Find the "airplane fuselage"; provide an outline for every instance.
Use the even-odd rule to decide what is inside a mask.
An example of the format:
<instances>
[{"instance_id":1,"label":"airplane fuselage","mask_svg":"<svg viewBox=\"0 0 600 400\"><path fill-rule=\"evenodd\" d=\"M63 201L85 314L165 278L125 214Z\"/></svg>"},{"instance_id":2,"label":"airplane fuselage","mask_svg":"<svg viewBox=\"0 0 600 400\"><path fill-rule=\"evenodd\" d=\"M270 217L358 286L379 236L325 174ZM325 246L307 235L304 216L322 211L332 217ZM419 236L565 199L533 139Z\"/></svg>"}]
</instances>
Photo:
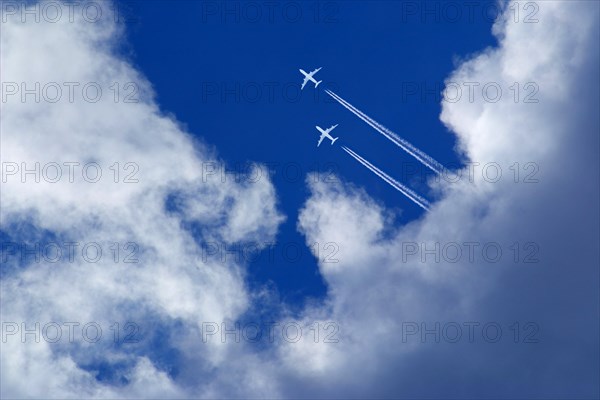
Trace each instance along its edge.
<instances>
[{"instance_id":1,"label":"airplane fuselage","mask_svg":"<svg viewBox=\"0 0 600 400\"><path fill-rule=\"evenodd\" d=\"M338 138L339 137L333 137L328 133L330 132L338 126L337 124L325 130L318 126L316 126L316 129L321 133L317 146L318 148L322 142L325 138L331 140L331 144L333 145Z\"/></svg>"},{"instance_id":2,"label":"airplane fuselage","mask_svg":"<svg viewBox=\"0 0 600 400\"><path fill-rule=\"evenodd\" d=\"M320 67L308 73L302 69L298 69L304 76L305 77L301 86L301 91L309 81L313 82L315 84L315 88L323 81L316 81L313 76L322 68Z\"/></svg>"}]
</instances>

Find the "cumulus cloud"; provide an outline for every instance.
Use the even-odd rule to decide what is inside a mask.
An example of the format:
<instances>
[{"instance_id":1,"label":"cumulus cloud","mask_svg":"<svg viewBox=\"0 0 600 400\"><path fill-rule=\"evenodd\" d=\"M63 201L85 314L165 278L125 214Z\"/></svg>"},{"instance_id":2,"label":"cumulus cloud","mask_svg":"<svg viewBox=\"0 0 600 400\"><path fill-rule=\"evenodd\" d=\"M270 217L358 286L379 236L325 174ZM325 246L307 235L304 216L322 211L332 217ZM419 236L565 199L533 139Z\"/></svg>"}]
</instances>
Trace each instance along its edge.
<instances>
[{"instance_id":1,"label":"cumulus cloud","mask_svg":"<svg viewBox=\"0 0 600 400\"><path fill-rule=\"evenodd\" d=\"M46 164L55 161L96 162L110 178L96 182L21 183L20 175L9 175L2 185L2 228L15 243L28 239L110 243L137 243L136 264L114 263L110 257L93 264L78 257L75 262L14 262L2 277L2 321L28 322L28 328L37 321L95 321L105 329L103 341L88 343L78 336L74 343L22 342L14 334L2 346L2 397L210 397L332 397L336 398L401 397L598 397L598 390L598 286L598 45L598 3L586 2L540 2L539 22L529 25L500 19L493 27L499 44L461 63L448 79L453 82L498 82L504 89L516 82L539 85L539 103L523 104L506 95L496 103L479 100L442 103L441 121L458 137L457 149L467 162L498 163L506 174L498 181L431 182L439 197L428 213L399 227L394 215L363 189L346 182L327 183L307 178L310 194L300 214L297 226L309 243L338 243L337 262L320 262L319 269L329 288L323 304L310 304L297 319L286 315L278 323L316 329L322 339L330 334L328 322L335 321L336 341L278 341L264 348L243 343L202 342L202 321L236 321L259 297L247 292L243 266L200 257L202 240L241 241L273 238L283 217L277 212L275 191L268 180L249 182L222 181L220 175L205 174L216 160L215 152L190 137L174 118L164 115L153 99L151 84L113 50L123 34L114 23L89 24L85 21L23 24L13 17L2 28L3 82L97 82L109 95L99 101L21 102L18 94L2 104L2 160ZM109 326L116 321L141 321L140 342L115 345ZM135 82L139 90L138 103L115 102L109 87L115 82ZM536 164L538 183L515 183L507 168L515 162ZM118 160L123 175L126 161L138 165L137 183L114 182L111 167ZM489 242L502 249L502 258L496 262L483 249ZM455 262L448 262L447 244L457 244L463 253ZM481 333L489 322L504 330L496 343L493 331ZM456 343L447 339L458 324L463 334ZM524 263L529 255L540 262ZM528 333L537 343L524 342Z\"/></svg>"},{"instance_id":2,"label":"cumulus cloud","mask_svg":"<svg viewBox=\"0 0 600 400\"><path fill-rule=\"evenodd\" d=\"M171 364L188 356L197 372L223 358L224 345L200 342L201 321L235 320L249 307L249 295L244 279L244 266L202 256L202 241L215 239L225 243L273 241L283 217L278 210L275 191L269 178L237 180L209 172L222 165L214 150L195 139L174 118L161 110L155 101L151 85L118 51L123 29L110 18L111 3L93 3L95 7L105 4L104 17L92 23L77 12L70 21L67 12L57 23L31 17L23 24L20 11L4 13L2 28L2 170L1 211L3 242L2 316L3 332L19 329L2 344L2 397L181 397L188 391L173 380L179 367ZM42 328L53 321L61 326L63 337L55 344L30 334L22 344L22 329ZM102 339L95 344L82 339L83 325L93 322L102 329ZM66 322L75 322L73 343L68 340ZM130 332L139 343L121 343ZM194 223L208 228L202 232L193 231ZM26 252L36 248L39 259ZM112 340L119 328L120 340ZM88 331L95 339L95 326Z\"/></svg>"},{"instance_id":3,"label":"cumulus cloud","mask_svg":"<svg viewBox=\"0 0 600 400\"><path fill-rule=\"evenodd\" d=\"M340 244L339 264L320 264L320 270L329 286L329 318L340 321L344 353L331 352L329 364L337 366L326 371L312 394L340 395L339 387L346 387L342 396L360 397L472 397L592 397L598 395L598 345L598 167L598 4L589 2L541 2L539 22L532 24L515 23L509 18L498 20L494 28L499 44L465 61L447 78L449 82L497 83L501 88L533 82L539 87L538 103L515 102L513 96L504 95L497 103L480 99L442 103L441 121L457 135L459 152L475 171L475 182L469 182L469 168L463 169L459 182L432 182L441 197L423 217L394 230L386 209L361 190L346 184L309 183L312 194L300 215L299 226L309 242L335 240ZM514 321L529 325L539 343L514 343ZM536 183L523 183L523 169L518 184L508 167L516 163L536 170ZM482 179L481 166L497 162L505 175L495 183ZM494 344L482 337L481 328L490 322L503 328L502 340ZM502 249L502 258L497 262L495 252L483 253L485 246ZM459 323L463 337L453 344L455 327ZM524 256L535 253L538 263L524 263ZM295 377L292 381L306 385L315 378ZM468 341L469 323L473 323L474 340ZM473 242L473 260L469 256L469 242ZM521 248L518 257L515 252L515 243ZM463 255L456 259L457 248Z\"/></svg>"}]
</instances>

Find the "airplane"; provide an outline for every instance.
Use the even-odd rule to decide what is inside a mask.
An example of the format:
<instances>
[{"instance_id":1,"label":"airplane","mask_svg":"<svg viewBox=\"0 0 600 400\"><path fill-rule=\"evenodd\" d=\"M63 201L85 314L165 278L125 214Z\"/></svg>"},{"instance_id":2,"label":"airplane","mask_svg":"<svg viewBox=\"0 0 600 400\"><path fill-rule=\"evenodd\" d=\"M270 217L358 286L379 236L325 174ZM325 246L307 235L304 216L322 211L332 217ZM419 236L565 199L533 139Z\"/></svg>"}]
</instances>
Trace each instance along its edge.
<instances>
[{"instance_id":1,"label":"airplane","mask_svg":"<svg viewBox=\"0 0 600 400\"><path fill-rule=\"evenodd\" d=\"M318 142L317 147L319 147L322 142L325 138L327 138L331 140L331 144L332 146L339 137L334 138L328 133L330 132L338 126L338 124L336 124L325 130L324 130L318 126L316 126L316 128L320 133L321 131L321 135Z\"/></svg>"},{"instance_id":2,"label":"airplane","mask_svg":"<svg viewBox=\"0 0 600 400\"><path fill-rule=\"evenodd\" d=\"M308 73L302 69L298 69L305 77L301 87L301 91L303 89L308 82L309 81L313 82L315 84L315 88L323 81L317 81L312 77L323 67L320 67Z\"/></svg>"}]
</instances>

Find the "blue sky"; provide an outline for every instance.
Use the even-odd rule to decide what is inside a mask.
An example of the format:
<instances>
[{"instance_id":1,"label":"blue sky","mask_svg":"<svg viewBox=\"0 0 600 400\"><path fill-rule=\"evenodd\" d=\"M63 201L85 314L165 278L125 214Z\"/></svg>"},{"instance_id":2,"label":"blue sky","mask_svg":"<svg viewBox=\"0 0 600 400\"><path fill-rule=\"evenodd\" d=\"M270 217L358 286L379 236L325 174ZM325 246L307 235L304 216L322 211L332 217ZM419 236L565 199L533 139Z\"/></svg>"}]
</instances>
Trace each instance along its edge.
<instances>
[{"instance_id":1,"label":"blue sky","mask_svg":"<svg viewBox=\"0 0 600 400\"><path fill-rule=\"evenodd\" d=\"M429 172L408 155L389 145L388 141L327 96L323 89L330 88L359 108L444 164L455 166L461 161L454 151L455 139L438 119L441 110L439 94L456 61L497 42L490 32L495 13L500 9L493 0L474 5L472 19L462 7L461 18L453 18L452 9L443 12L440 3L380 1L320 2L285 2L270 6L266 3L214 2L177 1L173 2L152 1L142 4L125 2L130 57L153 83L161 109L174 113L190 132L217 148L220 156L233 171L251 161L272 165L277 174L273 176L282 211L289 217L280 227L279 242L302 245L301 260L291 263L285 259L281 246L275 249L276 260L267 262L267 254L259 255L249 268L257 282L273 281L283 297L292 303L303 302L305 296L323 297L326 288L317 272L317 265L296 228L297 215L308 194L304 183L306 174L317 170L325 180L330 170L366 189L389 207L403 210L397 222L405 223L421 214L422 210L357 163L336 147L315 147L318 136L315 125L324 127L339 123L340 143L354 149L396 178L410 175L419 189L425 188L423 176L429 176ZM303 92L298 91L302 78L299 67L308 71L323 66L317 77L324 80L317 93L309 84ZM418 173L409 173L412 167L420 168Z\"/></svg>"},{"instance_id":2,"label":"blue sky","mask_svg":"<svg viewBox=\"0 0 600 400\"><path fill-rule=\"evenodd\" d=\"M0 318L0 398L595 398L599 398L600 216L600 144L599 3L586 1L302 1L89 1L80 4L56 2L2 2L1 44L1 101ZM389 139L325 93L328 88L417 148L462 177L457 180L438 176ZM342 150L346 146L431 203L427 212ZM317 146L317 126L335 125L339 142ZM66 87L67 82L76 82L75 101L64 95L49 101L46 88ZM300 93L301 69L319 68L317 89L310 82ZM442 101L439 92L457 85L463 89L457 101ZM92 85L105 94L92 102L80 88ZM91 164L103 171L94 181L85 172ZM103 11L95 22L79 9ZM225 180L206 169L226 167ZM130 82L137 89L133 102L126 101ZM53 7L65 7L60 18L46 13ZM53 181L46 174L53 169L63 173ZM47 334L58 328L63 333L53 340ZM128 181L129 167L134 167L136 180ZM467 84L477 85L471 101ZM77 165L74 175L61 166ZM75 322L74 338L65 330ZM498 87L502 96L489 98Z\"/></svg>"}]
</instances>

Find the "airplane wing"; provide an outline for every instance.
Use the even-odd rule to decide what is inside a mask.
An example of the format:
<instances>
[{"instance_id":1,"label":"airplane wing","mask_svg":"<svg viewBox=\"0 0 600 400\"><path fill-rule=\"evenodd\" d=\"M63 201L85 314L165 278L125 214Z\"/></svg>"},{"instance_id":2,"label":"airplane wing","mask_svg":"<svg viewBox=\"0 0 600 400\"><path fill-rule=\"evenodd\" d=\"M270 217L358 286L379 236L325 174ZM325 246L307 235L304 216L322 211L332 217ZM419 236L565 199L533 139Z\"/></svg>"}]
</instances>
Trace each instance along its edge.
<instances>
[{"instance_id":1,"label":"airplane wing","mask_svg":"<svg viewBox=\"0 0 600 400\"><path fill-rule=\"evenodd\" d=\"M326 137L324 136L326 135L322 134L319 139L317 146L318 148L324 139Z\"/></svg>"},{"instance_id":2,"label":"airplane wing","mask_svg":"<svg viewBox=\"0 0 600 400\"><path fill-rule=\"evenodd\" d=\"M309 75L313 76L311 75L313 75L321 69L323 68L321 67L320 67L316 69L312 71L311 71Z\"/></svg>"},{"instance_id":3,"label":"airplane wing","mask_svg":"<svg viewBox=\"0 0 600 400\"><path fill-rule=\"evenodd\" d=\"M327 129L325 132L328 133L330 132L338 126L338 124L334 125Z\"/></svg>"},{"instance_id":4,"label":"airplane wing","mask_svg":"<svg viewBox=\"0 0 600 400\"><path fill-rule=\"evenodd\" d=\"M301 90L303 89L309 80L309 78L310 77L306 76L301 86Z\"/></svg>"}]
</instances>

